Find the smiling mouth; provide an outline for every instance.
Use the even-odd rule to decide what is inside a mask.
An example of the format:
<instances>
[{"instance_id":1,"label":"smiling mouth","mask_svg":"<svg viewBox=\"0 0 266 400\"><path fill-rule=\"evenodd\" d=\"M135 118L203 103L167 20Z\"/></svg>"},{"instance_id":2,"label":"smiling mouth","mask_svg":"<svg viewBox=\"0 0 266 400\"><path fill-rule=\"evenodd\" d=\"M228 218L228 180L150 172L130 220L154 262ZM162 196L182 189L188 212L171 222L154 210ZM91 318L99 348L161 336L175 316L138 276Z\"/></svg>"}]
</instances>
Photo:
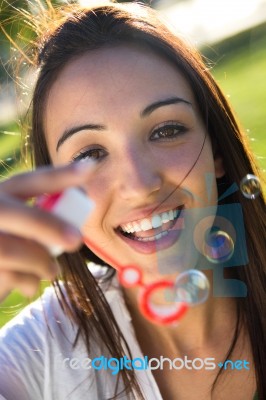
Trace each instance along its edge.
<instances>
[{"instance_id":1,"label":"smiling mouth","mask_svg":"<svg viewBox=\"0 0 266 400\"><path fill-rule=\"evenodd\" d=\"M175 225L177 221L181 214L181 212L184 207L184 204L174 209L169 210L160 214L156 214L150 217L146 217L146 218L121 225L116 230L125 237L135 241L144 242L149 242L156 241L167 235L169 232Z\"/></svg>"}]
</instances>

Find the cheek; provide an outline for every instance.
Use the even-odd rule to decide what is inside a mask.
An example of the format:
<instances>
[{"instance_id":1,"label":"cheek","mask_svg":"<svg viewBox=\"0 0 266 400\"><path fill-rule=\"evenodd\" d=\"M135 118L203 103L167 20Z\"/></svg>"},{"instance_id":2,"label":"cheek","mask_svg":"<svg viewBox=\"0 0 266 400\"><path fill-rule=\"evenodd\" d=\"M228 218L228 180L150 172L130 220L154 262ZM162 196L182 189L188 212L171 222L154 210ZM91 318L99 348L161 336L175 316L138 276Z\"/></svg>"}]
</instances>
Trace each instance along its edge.
<instances>
[{"instance_id":1,"label":"cheek","mask_svg":"<svg viewBox=\"0 0 266 400\"><path fill-rule=\"evenodd\" d=\"M99 167L96 167L95 171L93 175L87 182L83 187L83 188L88 194L94 202L95 201L99 205L106 201L110 195L112 188L112 178L114 171L110 171L110 166L103 165L99 165Z\"/></svg>"},{"instance_id":2,"label":"cheek","mask_svg":"<svg viewBox=\"0 0 266 400\"><path fill-rule=\"evenodd\" d=\"M211 151L208 145L204 145L202 150L202 142L197 146L190 146L189 144L179 149L171 151L161 156L158 156L158 163L164 171L168 173L168 176L172 176L175 181L181 182L190 178L194 179L205 173L214 173L214 164Z\"/></svg>"},{"instance_id":3,"label":"cheek","mask_svg":"<svg viewBox=\"0 0 266 400\"><path fill-rule=\"evenodd\" d=\"M198 205L201 207L205 204L215 203L217 198L217 191L215 171L215 166L211 146L207 139L202 150L201 149L202 145L196 149L191 147L179 155L178 161L169 163L169 177L171 175L177 184L188 191L192 196Z\"/></svg>"},{"instance_id":4,"label":"cheek","mask_svg":"<svg viewBox=\"0 0 266 400\"><path fill-rule=\"evenodd\" d=\"M196 207L204 207L217 204L217 185L214 166L213 159L206 154L206 156L202 155L202 160L203 161L199 160L185 180L185 184L189 187L194 199Z\"/></svg>"},{"instance_id":5,"label":"cheek","mask_svg":"<svg viewBox=\"0 0 266 400\"><path fill-rule=\"evenodd\" d=\"M107 169L104 173L99 173L94 176L86 185L83 185L83 188L92 201L95 203L95 207L86 223L84 227L85 232L89 232L90 237L98 236L98 235L103 233L104 229L103 223L106 214L109 210L112 204L112 195L113 191L112 186L112 181Z\"/></svg>"}]
</instances>

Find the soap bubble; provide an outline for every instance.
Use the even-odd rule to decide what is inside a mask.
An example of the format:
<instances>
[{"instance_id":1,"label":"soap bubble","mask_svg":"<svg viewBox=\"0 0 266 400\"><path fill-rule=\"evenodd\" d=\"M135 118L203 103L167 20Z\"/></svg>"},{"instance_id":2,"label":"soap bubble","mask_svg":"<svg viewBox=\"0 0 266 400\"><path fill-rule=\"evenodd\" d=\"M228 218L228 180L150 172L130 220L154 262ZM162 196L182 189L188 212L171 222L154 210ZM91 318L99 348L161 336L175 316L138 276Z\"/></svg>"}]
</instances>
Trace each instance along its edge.
<instances>
[{"instance_id":1,"label":"soap bubble","mask_svg":"<svg viewBox=\"0 0 266 400\"><path fill-rule=\"evenodd\" d=\"M201 303L205 302L209 295L209 282L206 276L202 272L197 270L192 269L187 271L182 272L177 278L175 282L174 288L175 294L175 302L185 302L191 305L201 304Z\"/></svg>"},{"instance_id":2,"label":"soap bubble","mask_svg":"<svg viewBox=\"0 0 266 400\"><path fill-rule=\"evenodd\" d=\"M203 253L208 260L213 263L219 263L228 261L232 256L234 252L234 243L232 239L229 234L221 230L218 230L211 232L206 235L206 239L203 247Z\"/></svg>"},{"instance_id":3,"label":"soap bubble","mask_svg":"<svg viewBox=\"0 0 266 400\"><path fill-rule=\"evenodd\" d=\"M252 200L259 196L261 192L261 187L259 178L252 174L248 174L241 180L240 185L240 189L243 195L247 198Z\"/></svg>"}]
</instances>

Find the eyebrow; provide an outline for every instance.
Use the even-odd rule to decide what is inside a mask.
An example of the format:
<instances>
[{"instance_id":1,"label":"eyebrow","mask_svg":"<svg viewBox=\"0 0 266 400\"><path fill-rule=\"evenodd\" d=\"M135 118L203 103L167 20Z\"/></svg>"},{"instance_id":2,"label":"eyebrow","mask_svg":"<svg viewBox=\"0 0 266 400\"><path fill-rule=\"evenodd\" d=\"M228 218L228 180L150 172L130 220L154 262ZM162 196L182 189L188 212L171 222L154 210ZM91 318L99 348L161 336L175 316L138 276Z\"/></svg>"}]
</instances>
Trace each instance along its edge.
<instances>
[{"instance_id":1,"label":"eyebrow","mask_svg":"<svg viewBox=\"0 0 266 400\"><path fill-rule=\"evenodd\" d=\"M93 124L86 124L84 125L78 126L65 130L61 137L60 138L57 143L56 150L57 151L58 151L60 146L68 139L76 133L82 131L86 130L101 131L105 130L107 128L103 125Z\"/></svg>"},{"instance_id":2,"label":"eyebrow","mask_svg":"<svg viewBox=\"0 0 266 400\"><path fill-rule=\"evenodd\" d=\"M174 104L183 103L187 105L192 106L192 103L182 98L176 97L173 97L159 101L157 101L153 103L148 106L142 111L140 115L142 118L147 116L151 114L152 112L161 107Z\"/></svg>"},{"instance_id":3,"label":"eyebrow","mask_svg":"<svg viewBox=\"0 0 266 400\"><path fill-rule=\"evenodd\" d=\"M68 129L66 129L58 141L56 147L56 151L58 151L60 146L67 140L75 134L81 131L88 130L98 131L102 131L106 129L106 126L98 124L86 124L84 125L76 126L72 128ZM173 97L166 99L158 101L157 101L149 105L143 110L141 112L139 117L144 118L148 116L157 109L166 106L174 104L183 103L187 105L192 106L192 103L182 98L177 97Z\"/></svg>"}]
</instances>

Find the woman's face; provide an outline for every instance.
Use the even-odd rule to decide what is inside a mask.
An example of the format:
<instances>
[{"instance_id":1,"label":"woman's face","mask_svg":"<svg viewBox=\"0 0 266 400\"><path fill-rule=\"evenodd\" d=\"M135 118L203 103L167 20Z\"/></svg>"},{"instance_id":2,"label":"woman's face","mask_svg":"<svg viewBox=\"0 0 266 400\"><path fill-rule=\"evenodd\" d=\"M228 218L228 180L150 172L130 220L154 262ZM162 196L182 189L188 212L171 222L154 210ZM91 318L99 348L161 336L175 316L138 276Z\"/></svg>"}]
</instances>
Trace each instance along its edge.
<instances>
[{"instance_id":1,"label":"woman's face","mask_svg":"<svg viewBox=\"0 0 266 400\"><path fill-rule=\"evenodd\" d=\"M210 140L199 114L193 93L183 77L172 64L148 50L121 46L115 48L92 51L70 62L62 71L50 90L45 111L45 132L49 150L54 165L60 165L76 161L94 160L96 164L94 175L88 181L86 189L96 206L84 227L84 236L101 248L107 256L114 260L113 266L134 264L140 266L148 276L154 277L167 271L167 261L171 264L170 273L192 267L196 261L191 259L191 245L195 227L207 198L206 189L206 177L222 176L223 172L219 160L214 160ZM208 204L216 204L217 193L215 184L208 193L211 197ZM98 256L110 262L99 250L92 249Z\"/></svg>"}]
</instances>

